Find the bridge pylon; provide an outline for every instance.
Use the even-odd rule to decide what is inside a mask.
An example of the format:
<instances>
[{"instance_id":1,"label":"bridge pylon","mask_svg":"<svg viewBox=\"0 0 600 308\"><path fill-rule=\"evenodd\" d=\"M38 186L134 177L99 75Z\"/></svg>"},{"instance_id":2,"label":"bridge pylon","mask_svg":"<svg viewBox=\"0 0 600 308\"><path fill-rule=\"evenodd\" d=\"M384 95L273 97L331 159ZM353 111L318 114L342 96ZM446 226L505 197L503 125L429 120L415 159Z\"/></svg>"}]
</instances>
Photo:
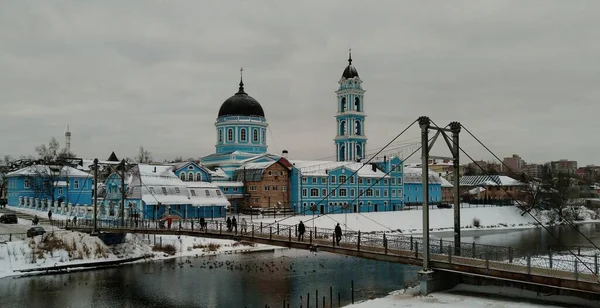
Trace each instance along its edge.
<instances>
[{"instance_id":1,"label":"bridge pylon","mask_svg":"<svg viewBox=\"0 0 600 308\"><path fill-rule=\"evenodd\" d=\"M454 255L461 256L460 245L461 241L460 224L460 167L459 154L460 150L459 145L459 135L462 125L458 122L452 122L447 126L443 128L433 125L429 117L425 116L421 116L418 120L421 131L421 148L422 187L423 239L423 268L420 273L422 282L421 287L422 294L428 294L431 290L427 285L433 284L430 281L435 279L430 268L430 250L429 221L429 166L430 152L440 134L445 141L453 157L443 157L441 158L453 160L453 167L454 171L453 176L454 222ZM429 130L434 130L435 134L431 140L429 138ZM447 136L450 132L451 137Z\"/></svg>"}]
</instances>

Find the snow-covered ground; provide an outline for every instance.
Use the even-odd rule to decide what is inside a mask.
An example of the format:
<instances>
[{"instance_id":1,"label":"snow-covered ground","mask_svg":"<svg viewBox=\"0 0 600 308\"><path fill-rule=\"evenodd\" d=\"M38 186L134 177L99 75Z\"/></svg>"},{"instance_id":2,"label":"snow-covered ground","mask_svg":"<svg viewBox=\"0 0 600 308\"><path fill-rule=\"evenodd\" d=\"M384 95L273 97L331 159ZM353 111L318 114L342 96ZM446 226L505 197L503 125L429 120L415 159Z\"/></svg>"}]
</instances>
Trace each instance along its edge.
<instances>
[{"instance_id":1,"label":"snow-covered ground","mask_svg":"<svg viewBox=\"0 0 600 308\"><path fill-rule=\"evenodd\" d=\"M400 231L406 234L422 234L422 210L405 211L360 213L342 214L332 214L324 216L309 215L286 218L270 218L254 219L254 221L262 221L266 223L280 222L282 224L296 224L302 220L308 228L313 226L313 220L316 227L333 229L338 222L344 230L346 225L349 230L366 232L379 231ZM514 229L538 227L536 219L543 223L549 222L545 214L539 212L535 214L535 219L528 214L521 215L521 210L514 206L506 206L502 207L491 207L461 208L461 229L466 230ZM453 229L453 209L429 209L429 221L430 231L448 231ZM481 223L479 228L473 227L475 218ZM585 221L593 221L590 214L586 212Z\"/></svg>"},{"instance_id":2,"label":"snow-covered ground","mask_svg":"<svg viewBox=\"0 0 600 308\"><path fill-rule=\"evenodd\" d=\"M543 300L551 300L545 295L541 295L534 292L510 288L483 286L474 286L461 284L450 290L442 292L435 293L425 296L419 294L418 288L412 288L404 290L395 291L386 297L365 301L357 304L345 306L349 308L386 308L409 307L438 308L488 307L499 308L531 308L554 307L564 307L565 303L570 306L575 305L579 307L597 307L597 303L575 298L562 296L551 298L556 304L541 301Z\"/></svg>"},{"instance_id":3,"label":"snow-covered ground","mask_svg":"<svg viewBox=\"0 0 600 308\"><path fill-rule=\"evenodd\" d=\"M141 235L127 235L125 243L108 247L98 238L84 233L67 231L57 231L53 233L49 232L45 235L25 240L8 242L0 244L0 278L23 274L18 270L24 270L65 265L70 265L128 259L145 256L149 259L165 259L189 256L204 256L222 253L234 253L258 250L275 249L269 246L224 240L180 236L155 236L145 237ZM162 244L162 250L157 248Z\"/></svg>"}]
</instances>

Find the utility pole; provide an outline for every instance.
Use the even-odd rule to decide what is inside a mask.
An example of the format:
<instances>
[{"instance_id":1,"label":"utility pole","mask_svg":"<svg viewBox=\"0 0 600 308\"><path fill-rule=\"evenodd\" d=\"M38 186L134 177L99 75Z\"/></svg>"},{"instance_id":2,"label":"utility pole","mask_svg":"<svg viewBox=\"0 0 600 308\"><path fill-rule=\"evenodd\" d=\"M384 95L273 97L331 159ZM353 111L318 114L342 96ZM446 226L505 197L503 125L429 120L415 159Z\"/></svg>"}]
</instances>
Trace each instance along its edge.
<instances>
[{"instance_id":1,"label":"utility pole","mask_svg":"<svg viewBox=\"0 0 600 308\"><path fill-rule=\"evenodd\" d=\"M96 157L93 162L94 170L93 193L94 191L93 198L93 234L97 234L98 233L97 226L97 190L98 184L97 186L98 176L98 160Z\"/></svg>"},{"instance_id":2,"label":"utility pole","mask_svg":"<svg viewBox=\"0 0 600 308\"><path fill-rule=\"evenodd\" d=\"M429 210L428 206L429 194L428 161L429 157L429 140L428 136L430 121L428 117L423 116L419 118L419 123L421 130L422 173L422 206L423 222L422 226L423 230L423 271L425 272L429 271Z\"/></svg>"},{"instance_id":3,"label":"utility pole","mask_svg":"<svg viewBox=\"0 0 600 308\"><path fill-rule=\"evenodd\" d=\"M121 226L124 226L124 218L125 200L126 196L125 183L125 160L123 159L120 164L121 168L121 201L120 210Z\"/></svg>"}]
</instances>

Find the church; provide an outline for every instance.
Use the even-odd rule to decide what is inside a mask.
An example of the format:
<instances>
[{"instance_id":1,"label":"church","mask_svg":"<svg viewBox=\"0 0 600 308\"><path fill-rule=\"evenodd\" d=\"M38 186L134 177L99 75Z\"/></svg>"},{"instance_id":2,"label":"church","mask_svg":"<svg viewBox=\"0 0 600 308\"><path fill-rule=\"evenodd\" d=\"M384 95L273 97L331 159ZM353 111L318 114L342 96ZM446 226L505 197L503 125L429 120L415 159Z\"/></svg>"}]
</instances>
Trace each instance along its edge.
<instances>
[{"instance_id":1,"label":"church","mask_svg":"<svg viewBox=\"0 0 600 308\"><path fill-rule=\"evenodd\" d=\"M371 161L367 164L361 162L367 160L367 139L365 121L366 116L363 83L349 53L348 62L338 82L336 93L336 102L331 109L335 112L336 130L333 134L336 161L315 161L290 159L285 149L280 155L269 153L266 135L268 124L265 112L259 102L247 93L241 76L237 93L225 100L221 106L215 123L216 133L216 152L201 158L201 164L212 172L212 182L221 188L229 199L235 212L255 209L286 210L301 214L318 214L389 211L401 210L406 202L403 161L397 157L386 157L381 161ZM433 174L430 178L430 203L441 202L441 180ZM413 187L416 192L421 187ZM228 191L235 187L236 191Z\"/></svg>"}]
</instances>

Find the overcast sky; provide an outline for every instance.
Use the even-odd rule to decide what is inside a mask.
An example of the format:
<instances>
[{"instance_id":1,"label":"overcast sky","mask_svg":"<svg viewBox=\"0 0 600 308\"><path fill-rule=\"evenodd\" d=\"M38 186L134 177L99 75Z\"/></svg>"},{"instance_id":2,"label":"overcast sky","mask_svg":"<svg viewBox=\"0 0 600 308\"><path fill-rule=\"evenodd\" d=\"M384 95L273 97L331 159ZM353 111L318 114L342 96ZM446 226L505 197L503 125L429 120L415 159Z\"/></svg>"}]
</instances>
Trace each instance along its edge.
<instances>
[{"instance_id":1,"label":"overcast sky","mask_svg":"<svg viewBox=\"0 0 600 308\"><path fill-rule=\"evenodd\" d=\"M158 159L202 156L213 153L216 137L214 123L221 103L237 91L240 65L244 67L245 91L262 103L269 126L269 151L276 154L287 148L292 159L331 158L334 154L336 97L334 92L347 62L348 48L352 48L353 60L365 87L367 151L381 147L419 116L428 115L439 125L458 120L501 157L517 153L530 163L566 158L578 160L580 165L598 163L600 76L600 1L566 1L320 1L149 1L104 0L100 1L50 1L0 0L0 155L33 155L34 147L56 136L62 145L67 124L72 128L72 151L81 156L107 158L113 149L119 157L134 156L142 144ZM465 150L478 159L492 158L465 133L460 137ZM399 139L405 143L418 141L419 127L415 126ZM448 155L440 141L434 154Z\"/></svg>"}]
</instances>

